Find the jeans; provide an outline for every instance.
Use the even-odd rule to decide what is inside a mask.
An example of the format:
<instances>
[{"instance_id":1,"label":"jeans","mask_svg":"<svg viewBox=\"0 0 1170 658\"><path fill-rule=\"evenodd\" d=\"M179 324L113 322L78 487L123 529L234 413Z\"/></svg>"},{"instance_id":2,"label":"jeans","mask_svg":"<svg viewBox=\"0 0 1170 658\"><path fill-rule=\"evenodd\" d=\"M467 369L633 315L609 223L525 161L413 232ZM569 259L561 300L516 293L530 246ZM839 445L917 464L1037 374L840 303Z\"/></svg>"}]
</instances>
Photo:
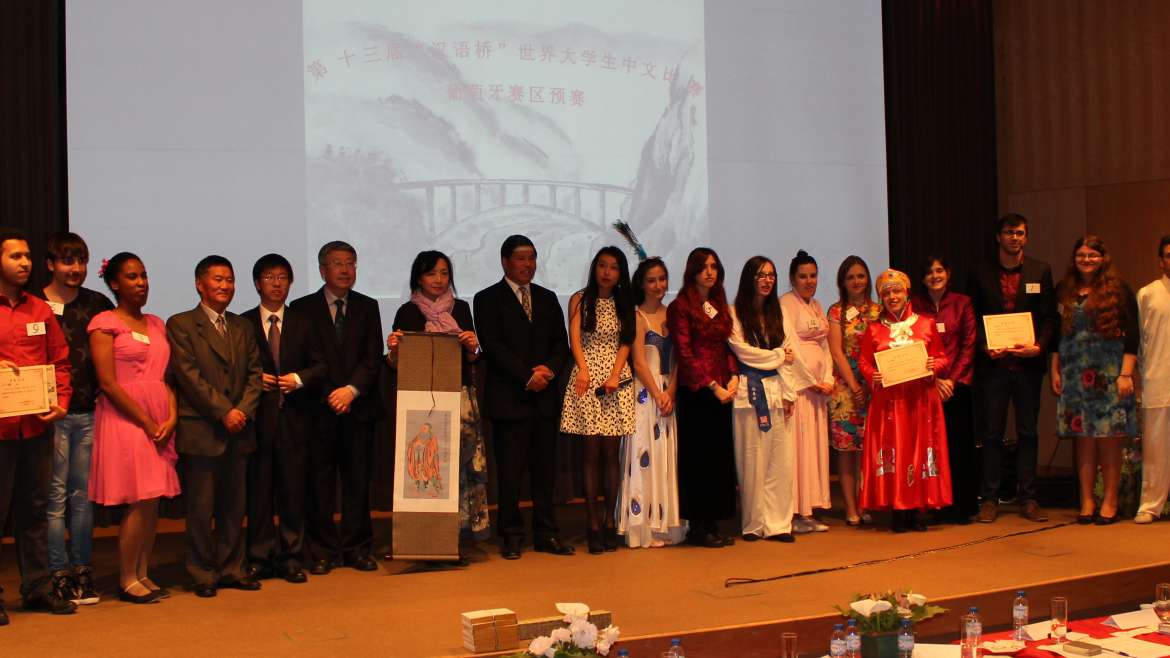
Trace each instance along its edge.
<instances>
[{"instance_id":1,"label":"jeans","mask_svg":"<svg viewBox=\"0 0 1170 658\"><path fill-rule=\"evenodd\" d=\"M91 559L93 516L93 508L88 496L88 488L93 440L94 413L69 414L55 423L53 469L48 502L48 533L49 567L51 571L65 570L71 566L89 566ZM65 538L67 506L68 510L69 549L67 554Z\"/></svg>"},{"instance_id":2,"label":"jeans","mask_svg":"<svg viewBox=\"0 0 1170 658\"><path fill-rule=\"evenodd\" d=\"M1038 436L1037 425L1044 374L1044 370L1030 369L1012 371L1005 367L993 367L976 373L982 400L982 409L986 422L982 451L983 470L981 492L984 501L995 501L1000 494L1005 449L1004 445L1009 403L1013 408L1016 427L1017 443L1015 459L1018 497L1021 504L1036 500L1036 474L1038 459Z\"/></svg>"}]
</instances>

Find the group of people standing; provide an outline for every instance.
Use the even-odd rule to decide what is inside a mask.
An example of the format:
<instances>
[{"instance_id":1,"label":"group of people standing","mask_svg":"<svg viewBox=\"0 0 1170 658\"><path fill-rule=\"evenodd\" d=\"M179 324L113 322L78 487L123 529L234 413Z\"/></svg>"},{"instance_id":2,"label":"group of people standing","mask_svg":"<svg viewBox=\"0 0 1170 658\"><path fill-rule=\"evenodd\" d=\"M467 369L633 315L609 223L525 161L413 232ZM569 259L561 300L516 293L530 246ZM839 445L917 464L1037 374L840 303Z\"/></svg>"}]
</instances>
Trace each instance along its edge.
<instances>
[{"instance_id":1,"label":"group of people standing","mask_svg":"<svg viewBox=\"0 0 1170 658\"><path fill-rule=\"evenodd\" d=\"M829 450L834 451L847 526L872 524L871 511L890 511L893 531L926 530L927 520L992 523L998 515L1008 409L1015 411L1015 484L1023 518L1048 520L1036 499L1037 425L1044 376L1058 397L1058 435L1075 439L1081 503L1077 521L1105 525L1117 521L1122 439L1138 434L1136 382L1140 365L1145 462L1140 524L1157 519L1170 489L1170 342L1170 235L1158 245L1162 277L1134 295L1117 275L1100 238L1082 237L1058 286L1046 264L1025 256L1027 220L1011 214L999 220L997 259L973 271L965 294L954 291L946 258L930 255L915 276L889 269L873 277L863 259L850 255L837 268L836 299L825 312L817 298L819 266L802 250L787 265L789 291L779 293L781 272L770 258L755 255L743 265L734 299L726 297L724 266L713 249L698 247L688 255L677 297L667 306L670 272L661 258L642 258L632 273L623 250L606 246L592 258L584 288L569 298L567 320L555 293L536 284L537 249L525 235L510 235L499 249L503 278L467 301L457 298L452 260L438 250L419 253L410 269L410 299L399 308L384 341L377 301L356 291L357 251L346 242L328 242L317 254L322 288L288 304L294 268L278 253L261 256L251 269L260 304L239 316L227 311L236 291L233 265L220 255L203 258L193 272L199 305L164 321L146 312L150 281L142 258L122 252L105 261L99 273L114 299L84 287L90 253L83 240L72 232L51 236L45 260L52 281L36 296L25 291L33 262L26 238L13 229L0 232L0 369L54 364L58 403L48 413L0 419L0 518L12 517L26 607L62 614L98 600L91 571L92 503L125 506L119 530L120 599L154 604L169 594L148 576L160 498L186 494L187 570L197 596L212 597L223 587L254 591L271 576L298 583L341 566L374 571L369 500L375 422L385 414L376 386L381 367L396 368L405 331L455 333L463 348L458 494L462 534L474 540L489 536L485 430L490 428L498 477L497 534L504 559L521 558L526 532L518 501L525 476L531 492L533 549L559 556L575 552L561 537L552 500L558 432L580 440L589 553L686 543L713 548L762 539L790 543L797 534L829 530L816 511L831 507ZM929 376L886 386L875 353L915 343L924 344ZM1030 312L1035 342L987 350L981 315ZM1099 504L1093 490L1100 469L1104 493Z\"/></svg>"}]
</instances>

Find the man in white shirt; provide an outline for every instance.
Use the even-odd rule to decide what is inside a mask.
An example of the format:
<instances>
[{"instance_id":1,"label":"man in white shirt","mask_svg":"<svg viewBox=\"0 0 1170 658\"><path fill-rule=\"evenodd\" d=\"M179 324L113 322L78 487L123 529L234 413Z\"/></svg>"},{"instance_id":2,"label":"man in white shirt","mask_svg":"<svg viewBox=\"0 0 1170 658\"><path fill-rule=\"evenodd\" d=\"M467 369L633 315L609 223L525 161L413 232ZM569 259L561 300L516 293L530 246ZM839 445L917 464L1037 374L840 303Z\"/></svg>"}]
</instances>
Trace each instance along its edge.
<instances>
[{"instance_id":1,"label":"man in white shirt","mask_svg":"<svg viewBox=\"0 0 1170 658\"><path fill-rule=\"evenodd\" d=\"M1143 425L1142 430L1142 486L1140 507L1134 521L1139 524L1148 524L1157 519L1165 505L1170 487L1170 234L1161 238L1158 249L1158 260L1162 276L1141 289L1137 296L1141 329L1140 367L1142 380Z\"/></svg>"}]
</instances>

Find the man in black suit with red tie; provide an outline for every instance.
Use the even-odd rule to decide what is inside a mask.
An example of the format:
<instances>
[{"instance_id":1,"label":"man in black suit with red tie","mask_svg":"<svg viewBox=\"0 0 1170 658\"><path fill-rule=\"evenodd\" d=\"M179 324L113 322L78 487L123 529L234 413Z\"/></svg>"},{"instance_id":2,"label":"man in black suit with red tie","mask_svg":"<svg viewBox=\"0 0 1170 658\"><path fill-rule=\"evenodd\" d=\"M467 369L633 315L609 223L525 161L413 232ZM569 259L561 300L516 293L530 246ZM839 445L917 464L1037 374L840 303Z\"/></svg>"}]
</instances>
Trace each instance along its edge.
<instances>
[{"instance_id":1,"label":"man in black suit with red tie","mask_svg":"<svg viewBox=\"0 0 1170 658\"><path fill-rule=\"evenodd\" d=\"M307 502L307 551L312 560L311 574L322 575L339 566L349 566L362 571L377 570L377 562L371 557L372 535L369 500L374 422L384 414L377 395L377 377L382 363L383 343L379 306L375 300L351 289L356 281L357 251L346 242L336 241L325 244L318 252L319 270L325 285L318 291L293 302L289 308L308 317L324 355L327 372L321 384L316 429L309 441L310 484ZM340 477L342 498L340 529L333 521L335 491Z\"/></svg>"},{"instance_id":2,"label":"man in black suit with red tie","mask_svg":"<svg viewBox=\"0 0 1170 658\"><path fill-rule=\"evenodd\" d=\"M315 415L320 395L320 383L326 372L324 358L308 318L285 305L294 278L291 264L280 254L267 254L256 261L252 271L253 281L260 299L260 305L242 314L254 327L261 357L263 390L256 418L257 450L250 455L248 466L247 539L248 574L253 578L264 579L279 575L292 583L308 582L303 567L305 528L305 492L308 481L307 442L314 429ZM274 514L280 517L279 533L273 519Z\"/></svg>"},{"instance_id":3,"label":"man in black suit with red tie","mask_svg":"<svg viewBox=\"0 0 1170 658\"><path fill-rule=\"evenodd\" d=\"M498 525L504 559L519 559L525 532L519 509L520 482L525 470L529 472L533 509L534 550L560 555L572 555L573 548L560 542L553 506L555 453L562 399L554 378L563 369L569 354L564 316L555 293L532 283L538 259L534 244L524 235L509 236L500 248L504 279L474 295L474 319L487 367L485 394L486 417L491 419L498 477Z\"/></svg>"}]
</instances>

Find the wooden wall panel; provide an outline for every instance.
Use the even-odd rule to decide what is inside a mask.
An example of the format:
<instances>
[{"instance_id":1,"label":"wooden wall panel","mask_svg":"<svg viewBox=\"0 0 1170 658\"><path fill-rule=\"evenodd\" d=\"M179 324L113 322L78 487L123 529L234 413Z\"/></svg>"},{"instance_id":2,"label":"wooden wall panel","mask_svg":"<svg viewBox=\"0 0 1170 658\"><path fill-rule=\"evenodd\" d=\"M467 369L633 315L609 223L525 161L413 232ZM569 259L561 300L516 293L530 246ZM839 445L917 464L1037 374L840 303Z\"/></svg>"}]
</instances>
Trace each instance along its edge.
<instances>
[{"instance_id":1,"label":"wooden wall panel","mask_svg":"<svg viewBox=\"0 0 1170 658\"><path fill-rule=\"evenodd\" d=\"M1170 179L1089 188L1086 199L1088 212L1087 231L1101 236L1112 253L1115 264L1123 278L1136 290L1161 275L1156 260L1157 244L1162 235L1170 233L1167 211L1170 206Z\"/></svg>"}]
</instances>

